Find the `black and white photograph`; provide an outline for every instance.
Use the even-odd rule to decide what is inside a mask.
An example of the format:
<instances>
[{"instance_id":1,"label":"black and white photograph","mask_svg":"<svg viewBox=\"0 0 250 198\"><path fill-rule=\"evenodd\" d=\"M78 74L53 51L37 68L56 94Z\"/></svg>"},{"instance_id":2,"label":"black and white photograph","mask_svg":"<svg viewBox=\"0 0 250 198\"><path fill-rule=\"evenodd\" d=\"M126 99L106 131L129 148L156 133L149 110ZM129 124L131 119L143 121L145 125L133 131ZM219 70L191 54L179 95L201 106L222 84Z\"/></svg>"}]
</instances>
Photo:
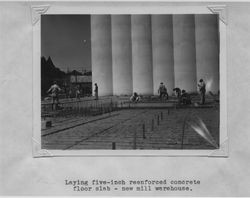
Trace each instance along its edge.
<instances>
[{"instance_id":1,"label":"black and white photograph","mask_svg":"<svg viewBox=\"0 0 250 198\"><path fill-rule=\"evenodd\" d=\"M216 150L220 148L220 51L219 14L90 14L47 14L41 16L41 148L48 150L186 150Z\"/></svg>"},{"instance_id":2,"label":"black and white photograph","mask_svg":"<svg viewBox=\"0 0 250 198\"><path fill-rule=\"evenodd\" d=\"M28 196L141 197L245 197L250 196L250 145L250 104L249 80L250 76L250 2L214 1L127 0L96 0L92 1L86 0L67 1L57 0L6 1L0 0L0 73L1 77L0 90L0 196Z\"/></svg>"}]
</instances>

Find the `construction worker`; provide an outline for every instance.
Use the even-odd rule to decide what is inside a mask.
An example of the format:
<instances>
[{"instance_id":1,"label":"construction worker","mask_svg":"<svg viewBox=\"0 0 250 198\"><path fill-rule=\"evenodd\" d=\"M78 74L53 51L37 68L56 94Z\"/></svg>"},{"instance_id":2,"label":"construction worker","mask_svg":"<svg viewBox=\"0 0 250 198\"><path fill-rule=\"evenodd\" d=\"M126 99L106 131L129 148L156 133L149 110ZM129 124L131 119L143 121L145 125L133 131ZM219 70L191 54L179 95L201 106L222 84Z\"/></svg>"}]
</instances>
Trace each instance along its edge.
<instances>
[{"instance_id":1,"label":"construction worker","mask_svg":"<svg viewBox=\"0 0 250 198\"><path fill-rule=\"evenodd\" d=\"M80 101L80 90L79 85L77 85L76 90L76 99L79 99Z\"/></svg>"},{"instance_id":2,"label":"construction worker","mask_svg":"<svg viewBox=\"0 0 250 198\"><path fill-rule=\"evenodd\" d=\"M161 82L159 87L158 92L160 94L159 98L160 96L160 100L161 99L165 98L166 95L168 100L168 95L166 86L162 83L164 82Z\"/></svg>"},{"instance_id":3,"label":"construction worker","mask_svg":"<svg viewBox=\"0 0 250 198\"><path fill-rule=\"evenodd\" d=\"M134 92L132 96L130 97L130 101L132 102L136 102L135 103L140 101L140 96L136 93L138 92Z\"/></svg>"},{"instance_id":4,"label":"construction worker","mask_svg":"<svg viewBox=\"0 0 250 198\"><path fill-rule=\"evenodd\" d=\"M198 85L198 87L200 94L201 101L200 102L201 104L205 104L205 100L206 86L205 82L202 80L204 79L200 79Z\"/></svg>"},{"instance_id":5,"label":"construction worker","mask_svg":"<svg viewBox=\"0 0 250 198\"><path fill-rule=\"evenodd\" d=\"M175 91L176 96L178 100L178 104L182 103L181 102L181 89L177 87L172 90Z\"/></svg>"},{"instance_id":6,"label":"construction worker","mask_svg":"<svg viewBox=\"0 0 250 198\"><path fill-rule=\"evenodd\" d=\"M182 104L186 105L191 104L191 99L189 94L184 90L182 90L182 93L180 99Z\"/></svg>"},{"instance_id":7,"label":"construction worker","mask_svg":"<svg viewBox=\"0 0 250 198\"><path fill-rule=\"evenodd\" d=\"M96 82L95 85L94 92L95 96L95 100L98 100L98 86Z\"/></svg>"},{"instance_id":8,"label":"construction worker","mask_svg":"<svg viewBox=\"0 0 250 198\"><path fill-rule=\"evenodd\" d=\"M52 99L52 109L54 109L54 104L55 106L55 110L57 110L59 102L59 93L61 90L62 89L58 86L56 81L55 80L53 84L47 92L48 93L52 92L51 93Z\"/></svg>"}]
</instances>

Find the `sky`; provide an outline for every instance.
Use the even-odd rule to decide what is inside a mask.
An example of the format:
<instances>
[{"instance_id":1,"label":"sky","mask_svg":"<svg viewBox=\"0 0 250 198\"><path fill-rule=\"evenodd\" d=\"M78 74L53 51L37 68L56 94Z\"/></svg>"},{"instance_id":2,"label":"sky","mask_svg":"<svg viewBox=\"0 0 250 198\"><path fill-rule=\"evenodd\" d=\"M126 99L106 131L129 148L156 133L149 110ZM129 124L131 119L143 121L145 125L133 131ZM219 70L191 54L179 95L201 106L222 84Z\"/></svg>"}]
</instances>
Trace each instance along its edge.
<instances>
[{"instance_id":1,"label":"sky","mask_svg":"<svg viewBox=\"0 0 250 198\"><path fill-rule=\"evenodd\" d=\"M90 28L90 15L42 15L41 24L41 56L44 56L46 59L50 56L55 66L62 70L66 72L68 68L70 71L75 70L80 71L87 70L91 70L91 51Z\"/></svg>"}]
</instances>

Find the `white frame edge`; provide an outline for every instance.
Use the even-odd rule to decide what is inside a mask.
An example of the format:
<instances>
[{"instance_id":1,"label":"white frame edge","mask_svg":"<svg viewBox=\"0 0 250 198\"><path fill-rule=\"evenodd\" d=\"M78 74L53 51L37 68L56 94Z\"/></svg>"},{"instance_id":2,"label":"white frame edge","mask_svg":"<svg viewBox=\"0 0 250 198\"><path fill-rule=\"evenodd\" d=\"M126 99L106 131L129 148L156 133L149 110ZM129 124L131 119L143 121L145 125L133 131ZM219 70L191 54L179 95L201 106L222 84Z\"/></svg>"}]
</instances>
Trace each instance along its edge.
<instances>
[{"instance_id":1,"label":"white frame edge","mask_svg":"<svg viewBox=\"0 0 250 198\"><path fill-rule=\"evenodd\" d=\"M75 4L61 3L54 2L53 6L48 4L40 5L31 5L31 12L33 28L33 105L33 135L32 139L33 145L33 157L80 156L128 156L132 157L145 156L157 157L180 156L189 156L224 157L228 157L229 148L228 147L227 120L227 82L226 49L226 31L227 19L226 6L220 4L216 5L188 6L169 6L167 2L159 6L157 2L149 2L156 6L146 6L141 9L140 5L133 2L127 2L127 7L122 7L121 2L117 2L108 7L104 3L98 2L93 3L83 2ZM219 14L220 56L220 138L220 149L216 150L133 150L129 151L121 150L51 150L41 149L41 96L40 89L41 85L40 78L41 70L40 72L41 46L41 14L122 14L120 13L133 14Z\"/></svg>"}]
</instances>

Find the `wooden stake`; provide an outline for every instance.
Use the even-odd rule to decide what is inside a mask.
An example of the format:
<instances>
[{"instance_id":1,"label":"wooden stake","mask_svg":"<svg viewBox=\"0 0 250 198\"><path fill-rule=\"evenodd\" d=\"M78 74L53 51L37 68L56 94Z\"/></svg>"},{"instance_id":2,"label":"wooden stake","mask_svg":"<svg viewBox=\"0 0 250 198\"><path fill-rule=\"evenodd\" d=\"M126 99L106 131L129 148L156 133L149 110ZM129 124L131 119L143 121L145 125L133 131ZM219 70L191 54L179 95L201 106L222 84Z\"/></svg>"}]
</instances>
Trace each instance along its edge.
<instances>
[{"instance_id":1,"label":"wooden stake","mask_svg":"<svg viewBox=\"0 0 250 198\"><path fill-rule=\"evenodd\" d=\"M153 132L154 128L154 119L152 119L152 125L151 129Z\"/></svg>"},{"instance_id":2,"label":"wooden stake","mask_svg":"<svg viewBox=\"0 0 250 198\"><path fill-rule=\"evenodd\" d=\"M142 126L143 130L143 139L146 139L145 130L145 125L144 122Z\"/></svg>"},{"instance_id":3,"label":"wooden stake","mask_svg":"<svg viewBox=\"0 0 250 198\"><path fill-rule=\"evenodd\" d=\"M137 149L136 140L137 142L137 138L136 135L137 137L136 131L134 128L134 136L133 145L133 149L136 150Z\"/></svg>"},{"instance_id":4,"label":"wooden stake","mask_svg":"<svg viewBox=\"0 0 250 198\"><path fill-rule=\"evenodd\" d=\"M188 114L187 114L184 119L183 123L182 132L182 137L181 141L182 139L181 145L181 149L185 148L184 147L184 137L186 124L188 116Z\"/></svg>"}]
</instances>

